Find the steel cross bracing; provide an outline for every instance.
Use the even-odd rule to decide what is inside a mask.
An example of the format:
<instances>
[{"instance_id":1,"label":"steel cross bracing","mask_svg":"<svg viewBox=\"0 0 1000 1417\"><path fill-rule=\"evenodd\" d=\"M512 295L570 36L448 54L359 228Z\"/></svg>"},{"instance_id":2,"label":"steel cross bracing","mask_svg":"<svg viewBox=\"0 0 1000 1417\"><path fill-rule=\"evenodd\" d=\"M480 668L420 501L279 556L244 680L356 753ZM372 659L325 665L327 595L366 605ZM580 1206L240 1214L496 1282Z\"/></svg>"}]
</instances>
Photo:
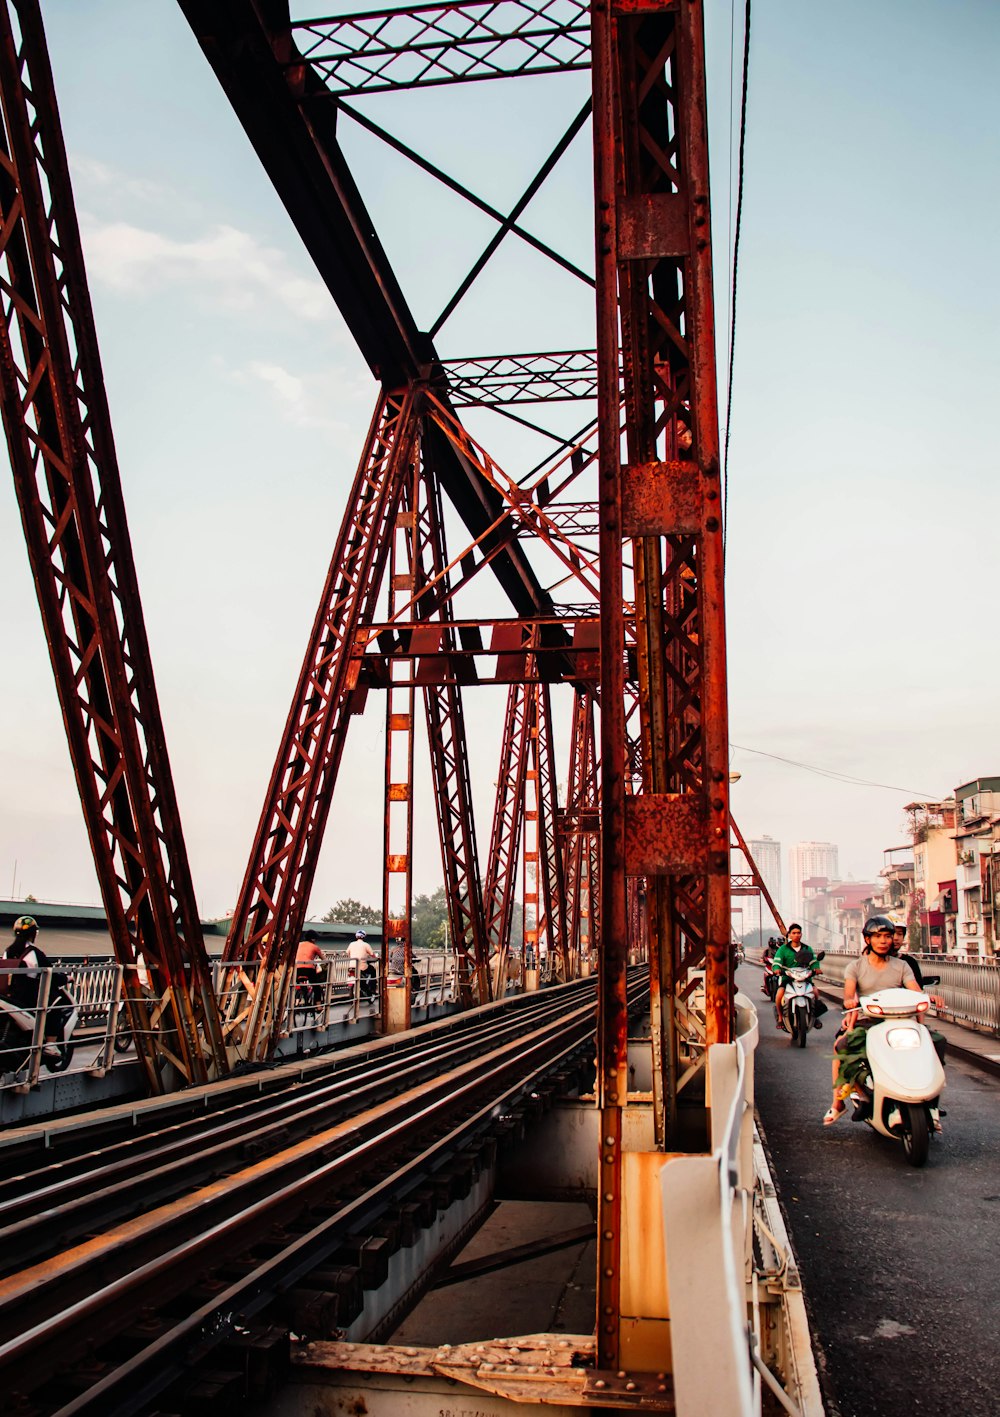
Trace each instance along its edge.
<instances>
[{"instance_id":1,"label":"steel cross bracing","mask_svg":"<svg viewBox=\"0 0 1000 1417\"><path fill-rule=\"evenodd\" d=\"M298 51L334 96L555 72L589 68L589 8L580 0L464 0L460 3L411 7L299 22L291 28ZM291 57L286 63L293 73L300 61Z\"/></svg>"},{"instance_id":2,"label":"steel cross bracing","mask_svg":"<svg viewBox=\"0 0 1000 1417\"><path fill-rule=\"evenodd\" d=\"M125 984L132 1028L151 1090L164 1087L162 1065L169 1061L188 1082L201 1082L224 1071L226 1062L153 678L68 168L38 5L8 1L0 6L0 87L4 129L0 154L0 293L3 312L0 357L4 425L25 534L74 769L116 957L126 967ZM144 965L149 987L140 987L136 961Z\"/></svg>"}]
</instances>

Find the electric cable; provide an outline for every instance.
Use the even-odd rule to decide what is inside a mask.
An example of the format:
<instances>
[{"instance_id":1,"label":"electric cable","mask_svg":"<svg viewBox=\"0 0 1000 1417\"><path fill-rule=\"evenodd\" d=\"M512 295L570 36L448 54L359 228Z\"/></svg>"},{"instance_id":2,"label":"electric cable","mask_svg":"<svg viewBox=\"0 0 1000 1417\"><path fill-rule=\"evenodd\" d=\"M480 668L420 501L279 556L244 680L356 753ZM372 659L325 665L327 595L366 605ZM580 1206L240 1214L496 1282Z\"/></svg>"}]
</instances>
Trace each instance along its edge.
<instances>
[{"instance_id":1,"label":"electric cable","mask_svg":"<svg viewBox=\"0 0 1000 1417\"><path fill-rule=\"evenodd\" d=\"M728 523L728 475L735 345L738 278L738 261L744 191L750 37L751 29L751 0L746 0L738 170L736 216L731 279L726 421L723 457L723 558L725 554Z\"/></svg>"}]
</instances>

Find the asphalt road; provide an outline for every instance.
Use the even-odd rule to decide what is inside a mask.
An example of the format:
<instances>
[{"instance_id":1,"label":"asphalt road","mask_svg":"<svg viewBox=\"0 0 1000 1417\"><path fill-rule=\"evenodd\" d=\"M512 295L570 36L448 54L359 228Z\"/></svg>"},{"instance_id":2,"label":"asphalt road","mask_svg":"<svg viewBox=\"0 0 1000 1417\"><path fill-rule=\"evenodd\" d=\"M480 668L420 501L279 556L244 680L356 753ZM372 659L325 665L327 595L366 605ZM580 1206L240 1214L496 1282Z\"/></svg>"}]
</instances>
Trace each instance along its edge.
<instances>
[{"instance_id":1,"label":"asphalt road","mask_svg":"<svg viewBox=\"0 0 1000 1417\"><path fill-rule=\"evenodd\" d=\"M776 1032L771 1007L760 991L760 970L746 965L739 972L740 988L758 1003L762 1034L756 1057L756 1101L775 1179L800 1266L829 1412L840 1417L912 1417L916 1414L947 1414L951 1417L996 1417L1000 1412L1000 1346L995 1319L1000 1268L1000 1082L955 1059L948 1062L943 1137L932 1141L930 1158L922 1170L906 1165L902 1148L846 1118L826 1129L820 1123L830 1099L830 1061L837 1016L831 1008L822 1032L814 1031L805 1050L790 1047L786 1035Z\"/></svg>"}]
</instances>

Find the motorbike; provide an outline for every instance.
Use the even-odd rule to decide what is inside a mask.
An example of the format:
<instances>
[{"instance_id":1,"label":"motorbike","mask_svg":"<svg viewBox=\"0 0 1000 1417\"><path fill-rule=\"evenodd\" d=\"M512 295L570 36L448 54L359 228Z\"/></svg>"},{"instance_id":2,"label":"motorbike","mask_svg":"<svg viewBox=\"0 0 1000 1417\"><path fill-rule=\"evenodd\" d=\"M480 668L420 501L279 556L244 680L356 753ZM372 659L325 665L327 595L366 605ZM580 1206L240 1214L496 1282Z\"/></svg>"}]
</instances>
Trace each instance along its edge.
<instances>
[{"instance_id":1,"label":"motorbike","mask_svg":"<svg viewBox=\"0 0 1000 1417\"><path fill-rule=\"evenodd\" d=\"M815 989L813 968L796 966L785 970L786 980L782 1006L782 1016L792 1044L805 1048L811 1027L820 1026L818 1001Z\"/></svg>"},{"instance_id":2,"label":"motorbike","mask_svg":"<svg viewBox=\"0 0 1000 1417\"><path fill-rule=\"evenodd\" d=\"M764 956L763 965L763 976L761 984L761 990L773 1003L779 986L778 974L774 969L772 959Z\"/></svg>"},{"instance_id":3,"label":"motorbike","mask_svg":"<svg viewBox=\"0 0 1000 1417\"><path fill-rule=\"evenodd\" d=\"M867 1075L861 1079L864 1090L856 1088L852 1095L855 1106L853 1121L863 1121L881 1135L901 1142L909 1165L919 1167L927 1161L930 1137L939 1118L938 1100L945 1083L944 1067L922 1018L932 1003L926 994L903 988L890 988L860 998L860 1008L867 1017L879 1021L867 1029Z\"/></svg>"},{"instance_id":4,"label":"motorbike","mask_svg":"<svg viewBox=\"0 0 1000 1417\"><path fill-rule=\"evenodd\" d=\"M64 1072L70 1065L75 1047L72 1036L79 1018L79 1009L71 990L64 984L54 990L47 1009L41 1063L50 1073ZM7 998L0 996L0 1075L19 1073L30 1060L35 1027L35 1010L18 1007Z\"/></svg>"}]
</instances>

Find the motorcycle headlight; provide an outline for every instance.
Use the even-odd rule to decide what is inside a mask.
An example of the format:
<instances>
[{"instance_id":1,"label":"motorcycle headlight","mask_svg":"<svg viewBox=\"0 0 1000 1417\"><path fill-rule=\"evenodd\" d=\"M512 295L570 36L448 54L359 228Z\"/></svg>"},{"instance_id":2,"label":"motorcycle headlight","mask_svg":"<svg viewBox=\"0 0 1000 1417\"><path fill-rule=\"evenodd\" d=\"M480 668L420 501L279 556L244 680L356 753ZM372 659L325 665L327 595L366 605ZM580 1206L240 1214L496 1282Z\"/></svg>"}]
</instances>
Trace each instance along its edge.
<instances>
[{"instance_id":1,"label":"motorcycle headlight","mask_svg":"<svg viewBox=\"0 0 1000 1417\"><path fill-rule=\"evenodd\" d=\"M895 1049L914 1049L920 1047L920 1036L917 1030L912 1028L895 1027L888 1030L886 1037L888 1045Z\"/></svg>"}]
</instances>

